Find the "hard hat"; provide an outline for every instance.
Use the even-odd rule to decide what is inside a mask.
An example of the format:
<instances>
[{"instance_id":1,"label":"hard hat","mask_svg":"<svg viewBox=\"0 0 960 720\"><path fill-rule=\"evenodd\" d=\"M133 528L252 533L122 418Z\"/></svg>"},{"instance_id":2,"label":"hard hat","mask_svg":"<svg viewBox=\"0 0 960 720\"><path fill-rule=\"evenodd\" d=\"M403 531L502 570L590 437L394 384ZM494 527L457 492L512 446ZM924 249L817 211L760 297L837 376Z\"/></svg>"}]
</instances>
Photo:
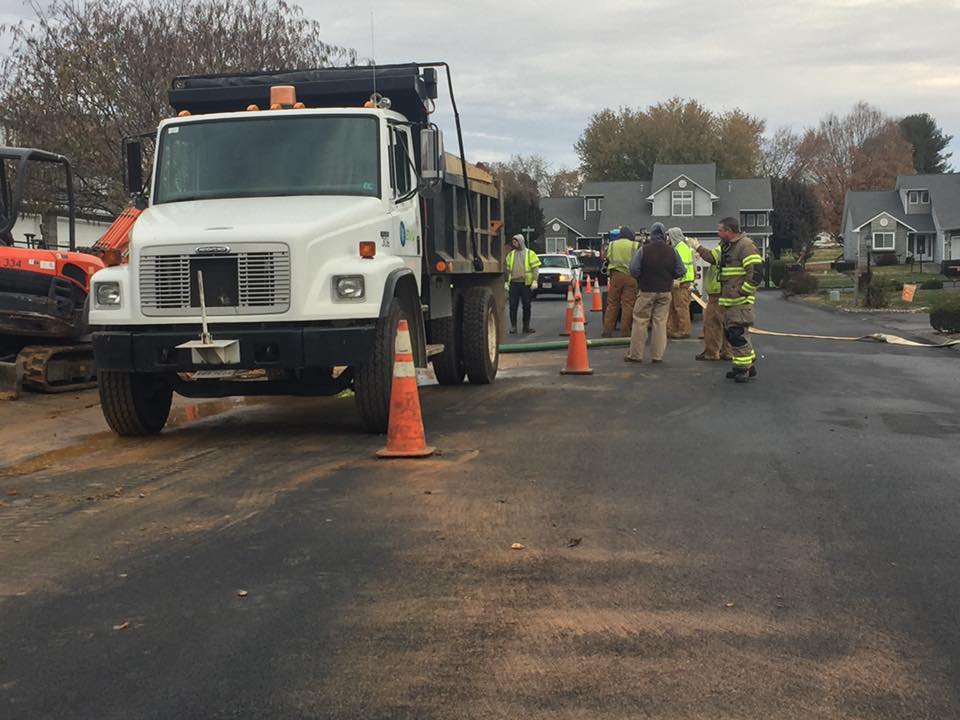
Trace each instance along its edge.
<instances>
[{"instance_id":1,"label":"hard hat","mask_svg":"<svg viewBox=\"0 0 960 720\"><path fill-rule=\"evenodd\" d=\"M609 231L609 236L612 240L613 239L617 238L620 234L620 229L618 228L614 228Z\"/></svg>"}]
</instances>

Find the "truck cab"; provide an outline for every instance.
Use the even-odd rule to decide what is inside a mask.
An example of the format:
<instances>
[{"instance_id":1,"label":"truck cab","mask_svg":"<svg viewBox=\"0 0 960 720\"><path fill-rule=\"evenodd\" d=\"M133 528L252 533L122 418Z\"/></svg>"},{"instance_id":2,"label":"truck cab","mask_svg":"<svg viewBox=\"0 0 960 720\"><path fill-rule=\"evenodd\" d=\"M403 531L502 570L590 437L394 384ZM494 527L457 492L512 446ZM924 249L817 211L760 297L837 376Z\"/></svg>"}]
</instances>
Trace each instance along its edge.
<instances>
[{"instance_id":1,"label":"truck cab","mask_svg":"<svg viewBox=\"0 0 960 720\"><path fill-rule=\"evenodd\" d=\"M380 68L376 79L369 68L305 71L297 73L177 78L169 98L177 115L159 124L149 183L141 180L142 149L137 141L127 142L128 184L143 210L130 235L129 264L100 271L95 280L90 317L106 418L113 429L128 436L159 432L166 420L173 391L192 398L234 395L327 395L354 389L365 427L378 433L386 428L395 333L401 317L410 323L417 364L424 368L430 355L443 384L492 381L496 372L500 320L495 295L502 272L501 195L492 178L443 153L441 135L426 111L436 96L436 71L412 65Z\"/></svg>"}]
</instances>

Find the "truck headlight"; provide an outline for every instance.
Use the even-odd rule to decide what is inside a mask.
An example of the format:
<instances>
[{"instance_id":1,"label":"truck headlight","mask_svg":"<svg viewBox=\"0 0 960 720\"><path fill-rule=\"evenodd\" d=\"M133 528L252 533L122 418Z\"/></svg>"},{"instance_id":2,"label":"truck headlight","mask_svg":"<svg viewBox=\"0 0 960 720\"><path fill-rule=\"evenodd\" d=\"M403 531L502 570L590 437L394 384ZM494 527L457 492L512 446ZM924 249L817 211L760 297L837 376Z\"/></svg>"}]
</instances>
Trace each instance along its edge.
<instances>
[{"instance_id":1,"label":"truck headlight","mask_svg":"<svg viewBox=\"0 0 960 720\"><path fill-rule=\"evenodd\" d=\"M569 275L564 274L560 274L559 279L560 282L568 282L570 279Z\"/></svg>"},{"instance_id":2,"label":"truck headlight","mask_svg":"<svg viewBox=\"0 0 960 720\"><path fill-rule=\"evenodd\" d=\"M104 306L118 306L121 302L121 292L119 283L111 281L94 282L95 290L95 297L97 305Z\"/></svg>"},{"instance_id":3,"label":"truck headlight","mask_svg":"<svg viewBox=\"0 0 960 720\"><path fill-rule=\"evenodd\" d=\"M335 276L334 281L335 290L337 297L345 299L359 299L364 297L365 293L364 276L352 275L350 276Z\"/></svg>"}]
</instances>

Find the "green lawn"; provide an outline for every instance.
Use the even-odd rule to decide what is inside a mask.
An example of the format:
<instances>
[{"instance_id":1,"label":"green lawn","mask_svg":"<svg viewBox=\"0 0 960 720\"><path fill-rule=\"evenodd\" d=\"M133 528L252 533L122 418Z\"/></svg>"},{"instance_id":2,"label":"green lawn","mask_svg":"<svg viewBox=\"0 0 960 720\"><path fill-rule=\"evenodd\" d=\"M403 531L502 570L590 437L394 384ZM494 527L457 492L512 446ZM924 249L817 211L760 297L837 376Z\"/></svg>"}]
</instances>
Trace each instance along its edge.
<instances>
[{"instance_id":1,"label":"green lawn","mask_svg":"<svg viewBox=\"0 0 960 720\"><path fill-rule=\"evenodd\" d=\"M939 297L960 292L960 288L954 289L949 287L939 290L917 290L912 303L908 303L902 300L901 292L888 291L888 308L893 309L928 309ZM827 291L811 295L803 296L803 300L817 304L828 305L835 307L850 308L854 307L854 295L853 291L841 292L839 301L830 301Z\"/></svg>"}]
</instances>

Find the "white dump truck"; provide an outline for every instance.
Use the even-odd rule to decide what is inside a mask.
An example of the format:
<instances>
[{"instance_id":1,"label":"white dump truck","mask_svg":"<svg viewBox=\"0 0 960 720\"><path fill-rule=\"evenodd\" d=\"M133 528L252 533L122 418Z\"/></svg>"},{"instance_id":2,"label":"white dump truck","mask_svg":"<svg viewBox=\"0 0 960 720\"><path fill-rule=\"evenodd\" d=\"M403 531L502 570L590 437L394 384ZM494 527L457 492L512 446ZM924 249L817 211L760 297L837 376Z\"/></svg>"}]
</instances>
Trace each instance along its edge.
<instances>
[{"instance_id":1,"label":"white dump truck","mask_svg":"<svg viewBox=\"0 0 960 720\"><path fill-rule=\"evenodd\" d=\"M102 270L94 277L90 315L102 408L109 426L122 436L158 433L167 421L173 392L189 397L272 395L324 396L353 389L364 424L370 432L383 432L387 426L395 334L401 317L410 323L417 366L432 362L439 384L490 383L496 378L503 303L502 194L491 175L465 162L449 67L442 64L406 65L176 78L168 96L175 115L159 125L149 181L143 182L141 138L125 141L128 188L143 211L132 230L128 264ZM460 157L444 154L441 133L430 117L438 95L438 69L444 69L457 128Z\"/></svg>"}]
</instances>

